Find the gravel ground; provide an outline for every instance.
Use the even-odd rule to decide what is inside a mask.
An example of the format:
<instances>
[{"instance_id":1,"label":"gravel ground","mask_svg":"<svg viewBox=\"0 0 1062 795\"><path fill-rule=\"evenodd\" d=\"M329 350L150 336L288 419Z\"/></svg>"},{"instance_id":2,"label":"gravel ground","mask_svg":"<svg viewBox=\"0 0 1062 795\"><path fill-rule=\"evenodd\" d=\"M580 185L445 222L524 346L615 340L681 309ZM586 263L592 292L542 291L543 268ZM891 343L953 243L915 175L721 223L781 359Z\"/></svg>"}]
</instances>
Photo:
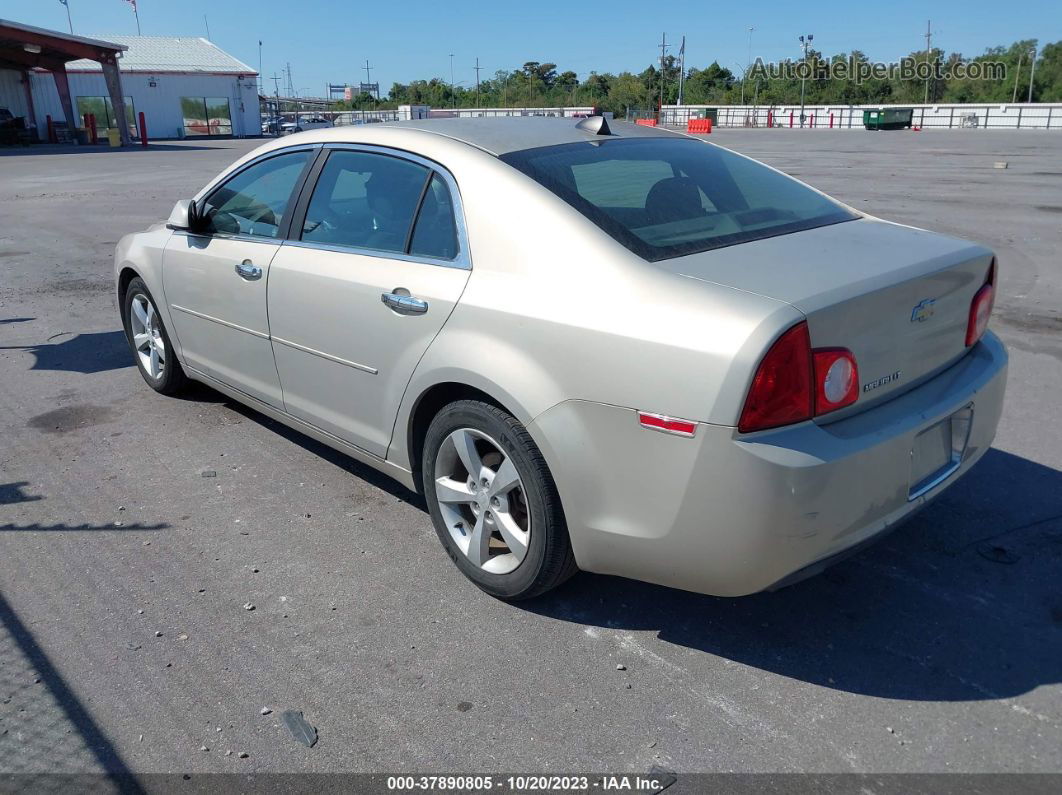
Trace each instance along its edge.
<instances>
[{"instance_id":1,"label":"gravel ground","mask_svg":"<svg viewBox=\"0 0 1062 795\"><path fill-rule=\"evenodd\" d=\"M655 764L678 771L1062 771L1062 425L1058 416L1062 382L1062 134L980 131L886 133L719 129L710 139L767 161L869 213L982 241L1000 253L1001 288L994 325L1012 351L1008 396L995 447L965 479L889 539L814 579L776 593L729 601L584 573L547 598L515 606L492 600L467 583L444 555L420 499L372 471L201 387L185 399L162 399L143 385L122 337L111 286L111 256L118 237L155 221L256 142L181 143L128 151L8 150L0 160L0 773L123 771L148 772L646 771ZM282 722L284 710L301 711L320 736L312 749L296 742Z\"/></svg>"}]
</instances>

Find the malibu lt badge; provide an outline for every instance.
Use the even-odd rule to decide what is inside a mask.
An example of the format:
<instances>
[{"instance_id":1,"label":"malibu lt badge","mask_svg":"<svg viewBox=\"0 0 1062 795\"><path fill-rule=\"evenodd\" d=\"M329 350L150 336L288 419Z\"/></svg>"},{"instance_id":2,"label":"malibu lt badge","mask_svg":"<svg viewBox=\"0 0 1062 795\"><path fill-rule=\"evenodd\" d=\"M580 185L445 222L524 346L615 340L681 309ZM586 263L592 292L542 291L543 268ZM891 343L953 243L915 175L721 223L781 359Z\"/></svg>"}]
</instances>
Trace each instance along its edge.
<instances>
[{"instance_id":1,"label":"malibu lt badge","mask_svg":"<svg viewBox=\"0 0 1062 795\"><path fill-rule=\"evenodd\" d=\"M863 392L868 392L899 379L901 375L901 371L898 370L891 374L882 377L878 379L864 384L862 388Z\"/></svg>"}]
</instances>

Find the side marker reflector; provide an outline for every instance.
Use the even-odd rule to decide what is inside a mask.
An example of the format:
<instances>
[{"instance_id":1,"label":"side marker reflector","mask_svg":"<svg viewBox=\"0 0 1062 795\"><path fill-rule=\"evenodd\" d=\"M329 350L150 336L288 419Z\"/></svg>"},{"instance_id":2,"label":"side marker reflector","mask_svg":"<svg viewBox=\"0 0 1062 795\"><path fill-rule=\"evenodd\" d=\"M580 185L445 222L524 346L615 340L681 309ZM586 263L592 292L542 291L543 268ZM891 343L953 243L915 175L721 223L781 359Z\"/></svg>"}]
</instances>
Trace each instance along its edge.
<instances>
[{"instance_id":1,"label":"side marker reflector","mask_svg":"<svg viewBox=\"0 0 1062 795\"><path fill-rule=\"evenodd\" d=\"M689 421L651 413L639 412L638 416L641 426L650 429L682 436L693 437L696 431L697 423Z\"/></svg>"}]
</instances>

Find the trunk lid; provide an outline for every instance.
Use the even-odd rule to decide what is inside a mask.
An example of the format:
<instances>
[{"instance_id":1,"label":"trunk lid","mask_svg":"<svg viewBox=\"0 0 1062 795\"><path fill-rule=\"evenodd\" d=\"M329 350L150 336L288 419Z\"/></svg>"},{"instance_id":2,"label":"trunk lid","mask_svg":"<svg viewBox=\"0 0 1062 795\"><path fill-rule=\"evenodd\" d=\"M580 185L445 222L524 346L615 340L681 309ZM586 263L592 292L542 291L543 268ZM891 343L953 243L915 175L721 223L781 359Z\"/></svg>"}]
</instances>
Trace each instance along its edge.
<instances>
[{"instance_id":1,"label":"trunk lid","mask_svg":"<svg viewBox=\"0 0 1062 795\"><path fill-rule=\"evenodd\" d=\"M812 348L843 347L853 351L858 367L859 397L853 405L821 417L824 422L833 421L899 395L954 363L966 353L965 336L971 301L986 279L993 252L977 244L872 218L865 218L654 263L676 273L756 293L789 303L807 316Z\"/></svg>"}]
</instances>

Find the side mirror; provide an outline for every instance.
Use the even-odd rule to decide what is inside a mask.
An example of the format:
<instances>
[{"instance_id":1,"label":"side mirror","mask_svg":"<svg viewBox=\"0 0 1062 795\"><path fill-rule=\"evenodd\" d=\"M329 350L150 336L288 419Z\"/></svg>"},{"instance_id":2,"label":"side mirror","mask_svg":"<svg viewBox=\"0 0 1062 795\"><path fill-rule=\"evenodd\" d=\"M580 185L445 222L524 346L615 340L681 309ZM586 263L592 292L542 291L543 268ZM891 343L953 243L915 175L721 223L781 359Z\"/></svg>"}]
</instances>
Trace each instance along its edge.
<instances>
[{"instance_id":1,"label":"side mirror","mask_svg":"<svg viewBox=\"0 0 1062 795\"><path fill-rule=\"evenodd\" d=\"M170 215L166 225L168 229L179 231L195 231L199 225L199 220L195 203L191 200L186 199L177 201Z\"/></svg>"}]
</instances>

